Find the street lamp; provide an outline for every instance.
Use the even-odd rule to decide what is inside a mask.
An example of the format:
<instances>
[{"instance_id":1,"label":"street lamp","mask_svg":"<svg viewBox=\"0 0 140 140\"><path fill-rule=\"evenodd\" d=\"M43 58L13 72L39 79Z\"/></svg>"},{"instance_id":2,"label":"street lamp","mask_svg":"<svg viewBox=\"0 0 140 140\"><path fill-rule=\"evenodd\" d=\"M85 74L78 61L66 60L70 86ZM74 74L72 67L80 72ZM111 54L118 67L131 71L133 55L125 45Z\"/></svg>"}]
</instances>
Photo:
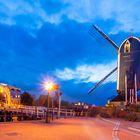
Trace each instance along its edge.
<instances>
[{"instance_id":1,"label":"street lamp","mask_svg":"<svg viewBox=\"0 0 140 140\"><path fill-rule=\"evenodd\" d=\"M59 99L58 103L59 101L58 110L58 118L60 118L61 106L61 100L62 92L60 92L59 95Z\"/></svg>"},{"instance_id":2,"label":"street lamp","mask_svg":"<svg viewBox=\"0 0 140 140\"><path fill-rule=\"evenodd\" d=\"M58 84L54 84L53 86L53 90L52 101L52 121L54 117L54 97L55 91L58 91L59 89L59 85Z\"/></svg>"},{"instance_id":3,"label":"street lamp","mask_svg":"<svg viewBox=\"0 0 140 140\"><path fill-rule=\"evenodd\" d=\"M52 122L54 118L54 96L55 92L53 90L52 95Z\"/></svg>"},{"instance_id":4,"label":"street lamp","mask_svg":"<svg viewBox=\"0 0 140 140\"><path fill-rule=\"evenodd\" d=\"M47 91L51 91L53 89L53 85L55 85L51 82L49 81L44 83L44 87Z\"/></svg>"},{"instance_id":5,"label":"street lamp","mask_svg":"<svg viewBox=\"0 0 140 140\"><path fill-rule=\"evenodd\" d=\"M47 110L46 114L47 112L46 117L46 123L50 123L49 109L49 104L50 96L49 98L50 94L50 91L53 90L53 86L54 84L52 82L48 81L49 82L45 82L44 85L45 90L49 91L48 92L47 103Z\"/></svg>"}]
</instances>

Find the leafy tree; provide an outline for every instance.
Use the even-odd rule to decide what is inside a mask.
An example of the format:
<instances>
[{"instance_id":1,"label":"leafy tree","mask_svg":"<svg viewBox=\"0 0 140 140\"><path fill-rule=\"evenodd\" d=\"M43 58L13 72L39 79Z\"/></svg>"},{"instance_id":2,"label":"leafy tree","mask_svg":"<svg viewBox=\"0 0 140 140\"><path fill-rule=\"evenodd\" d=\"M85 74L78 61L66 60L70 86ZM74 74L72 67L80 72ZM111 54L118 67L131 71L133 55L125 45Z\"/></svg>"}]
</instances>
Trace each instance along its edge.
<instances>
[{"instance_id":1,"label":"leafy tree","mask_svg":"<svg viewBox=\"0 0 140 140\"><path fill-rule=\"evenodd\" d=\"M33 98L31 94L27 92L23 92L21 95L21 104L26 105L27 105L31 106L33 102Z\"/></svg>"},{"instance_id":2,"label":"leafy tree","mask_svg":"<svg viewBox=\"0 0 140 140\"><path fill-rule=\"evenodd\" d=\"M69 102L67 101L62 100L61 102L61 106L64 107L68 107L69 106Z\"/></svg>"},{"instance_id":3,"label":"leafy tree","mask_svg":"<svg viewBox=\"0 0 140 140\"><path fill-rule=\"evenodd\" d=\"M40 95L36 101L36 105L39 106L47 106L47 95Z\"/></svg>"},{"instance_id":4,"label":"leafy tree","mask_svg":"<svg viewBox=\"0 0 140 140\"><path fill-rule=\"evenodd\" d=\"M35 105L38 106L43 106L47 107L47 103L48 95L40 95L36 101L35 100ZM55 98L53 99L54 103L54 107L55 107L59 106L57 105L58 103L57 104L58 100L57 102ZM50 107L52 103L52 97L50 95L49 99L50 103Z\"/></svg>"},{"instance_id":5,"label":"leafy tree","mask_svg":"<svg viewBox=\"0 0 140 140\"><path fill-rule=\"evenodd\" d=\"M42 106L47 107L47 103L48 95L41 95L37 98L39 99L36 99L36 101L34 103L35 106ZM49 103L51 108L52 102L52 97L53 99L53 103L54 107L58 107L59 105L58 106L59 102L59 95L55 94L54 97L50 96L49 99ZM69 103L68 101L62 100L61 103L61 107L64 108L69 108L69 109L73 108L73 103Z\"/></svg>"}]
</instances>

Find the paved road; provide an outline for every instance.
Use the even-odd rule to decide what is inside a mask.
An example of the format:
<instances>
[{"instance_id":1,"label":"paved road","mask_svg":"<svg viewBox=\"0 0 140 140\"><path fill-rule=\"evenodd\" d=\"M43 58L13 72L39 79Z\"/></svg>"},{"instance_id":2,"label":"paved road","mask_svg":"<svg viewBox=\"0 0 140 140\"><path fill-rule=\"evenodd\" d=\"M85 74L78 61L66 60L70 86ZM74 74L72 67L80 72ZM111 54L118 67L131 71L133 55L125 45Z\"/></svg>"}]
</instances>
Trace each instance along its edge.
<instances>
[{"instance_id":1,"label":"paved road","mask_svg":"<svg viewBox=\"0 0 140 140\"><path fill-rule=\"evenodd\" d=\"M131 130L128 129L128 125L124 125L119 121L106 120L91 118L71 118L69 119L65 119L55 120L53 123L49 124L45 124L44 121L31 121L27 122L7 123L0 123L0 140L140 140L140 132Z\"/></svg>"}]
</instances>

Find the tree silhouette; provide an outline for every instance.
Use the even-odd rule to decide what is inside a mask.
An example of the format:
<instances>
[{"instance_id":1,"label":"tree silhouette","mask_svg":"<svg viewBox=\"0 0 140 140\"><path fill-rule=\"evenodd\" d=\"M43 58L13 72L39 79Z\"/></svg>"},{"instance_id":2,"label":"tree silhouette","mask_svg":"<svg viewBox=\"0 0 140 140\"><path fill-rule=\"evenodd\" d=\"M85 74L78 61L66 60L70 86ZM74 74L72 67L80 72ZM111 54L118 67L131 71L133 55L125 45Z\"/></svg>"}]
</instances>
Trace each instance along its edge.
<instances>
[{"instance_id":1,"label":"tree silhouette","mask_svg":"<svg viewBox=\"0 0 140 140\"><path fill-rule=\"evenodd\" d=\"M27 92L23 92L21 95L21 104L26 105L27 105L31 106L33 102L33 98L31 94Z\"/></svg>"}]
</instances>

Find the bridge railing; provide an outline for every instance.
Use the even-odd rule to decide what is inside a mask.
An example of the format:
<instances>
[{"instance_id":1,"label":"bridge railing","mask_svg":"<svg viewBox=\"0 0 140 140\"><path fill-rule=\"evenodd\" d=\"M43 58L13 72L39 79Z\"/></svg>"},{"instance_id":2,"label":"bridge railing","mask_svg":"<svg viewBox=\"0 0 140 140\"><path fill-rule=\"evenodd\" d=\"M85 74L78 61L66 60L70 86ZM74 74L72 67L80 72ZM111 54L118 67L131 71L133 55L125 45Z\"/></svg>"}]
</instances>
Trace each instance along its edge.
<instances>
[{"instance_id":1,"label":"bridge railing","mask_svg":"<svg viewBox=\"0 0 140 140\"><path fill-rule=\"evenodd\" d=\"M36 106L23 106L19 108L0 108L0 121L13 121L20 120L18 121L23 120L31 120L29 119L33 120L40 119L45 119L46 115L47 109L46 107ZM75 114L74 110L70 109L61 109L60 112L60 116L61 118L74 117L75 115ZM52 116L52 118L58 118L58 110L59 112L58 108L51 109L50 107L49 112L50 116Z\"/></svg>"}]
</instances>

